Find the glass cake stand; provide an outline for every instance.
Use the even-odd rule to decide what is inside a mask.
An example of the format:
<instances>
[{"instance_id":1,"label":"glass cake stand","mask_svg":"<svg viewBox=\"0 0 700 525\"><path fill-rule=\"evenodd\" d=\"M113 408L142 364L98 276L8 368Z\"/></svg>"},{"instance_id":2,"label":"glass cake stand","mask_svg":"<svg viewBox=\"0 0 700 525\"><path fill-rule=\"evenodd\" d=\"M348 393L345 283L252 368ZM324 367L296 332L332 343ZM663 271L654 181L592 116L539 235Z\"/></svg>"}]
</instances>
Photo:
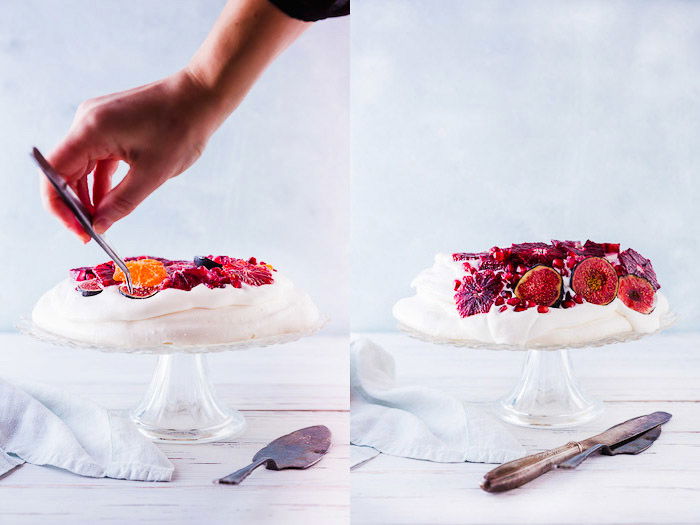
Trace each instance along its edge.
<instances>
[{"instance_id":1,"label":"glass cake stand","mask_svg":"<svg viewBox=\"0 0 700 525\"><path fill-rule=\"evenodd\" d=\"M97 345L65 338L41 329L28 320L23 319L16 325L20 331L39 340L64 347L98 350L108 352L153 354L158 356L157 364L149 386L139 405L130 412L130 417L141 433L154 441L161 442L191 444L217 441L239 435L245 431L246 423L241 413L226 406L219 400L209 379L207 357L208 353L263 347L291 342L314 334L328 321L324 318L318 325L304 331L223 344L178 346L165 344L148 347L128 347Z\"/></svg>"},{"instance_id":2,"label":"glass cake stand","mask_svg":"<svg viewBox=\"0 0 700 525\"><path fill-rule=\"evenodd\" d=\"M645 334L634 332L578 344L551 346L520 346L473 341L436 338L401 324L399 328L410 336L427 342L458 347L481 349L526 351L527 354L520 378L508 395L493 403L493 410L502 420L516 425L535 428L566 428L580 425L597 417L604 410L601 402L590 397L581 390L574 375L568 353L568 349L598 347L616 343L635 341L666 329L677 320L674 314L670 313L663 317L660 328L653 333Z\"/></svg>"}]
</instances>

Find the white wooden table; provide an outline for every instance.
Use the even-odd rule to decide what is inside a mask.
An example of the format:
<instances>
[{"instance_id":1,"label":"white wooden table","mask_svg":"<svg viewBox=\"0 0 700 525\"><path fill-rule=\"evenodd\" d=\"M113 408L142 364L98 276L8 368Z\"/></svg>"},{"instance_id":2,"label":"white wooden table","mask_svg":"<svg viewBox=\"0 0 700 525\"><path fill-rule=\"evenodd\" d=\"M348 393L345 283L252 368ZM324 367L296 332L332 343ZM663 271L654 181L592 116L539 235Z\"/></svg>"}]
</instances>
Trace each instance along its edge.
<instances>
[{"instance_id":1,"label":"white wooden table","mask_svg":"<svg viewBox=\"0 0 700 525\"><path fill-rule=\"evenodd\" d=\"M508 426L531 453L599 432L617 422L657 410L669 411L673 416L652 448L638 456L593 457L574 471L551 472L519 489L500 494L487 494L478 488L483 474L495 466L469 463L442 464L381 455L351 472L353 524L431 523L498 524L580 524L599 523L614 524L700 523L700 334L657 335L644 341L602 348L571 351L575 369L582 385L588 392L605 401L605 413L598 419L574 430L539 430ZM494 400L507 392L517 377L524 354L440 347L413 340L401 334L366 334L393 354L396 360L398 381L403 384L421 384L442 389L467 400L480 401Z\"/></svg>"},{"instance_id":2,"label":"white wooden table","mask_svg":"<svg viewBox=\"0 0 700 525\"><path fill-rule=\"evenodd\" d=\"M317 336L277 347L212 354L210 360L212 378L220 398L244 412L249 426L244 435L226 442L198 445L159 445L175 466L174 480L168 483L149 483L79 477L64 471L25 464L0 481L0 524L67 523L228 523L343 524L349 521L347 337ZM127 409L134 405L143 393L156 361L154 356L113 354L49 346L16 334L0 334L0 374L3 378L42 381L88 397L111 409ZM241 486L214 485L212 481L248 463L256 451L274 438L302 427L323 423L331 429L334 443L330 452L319 464L305 471L271 471L259 468Z\"/></svg>"}]
</instances>

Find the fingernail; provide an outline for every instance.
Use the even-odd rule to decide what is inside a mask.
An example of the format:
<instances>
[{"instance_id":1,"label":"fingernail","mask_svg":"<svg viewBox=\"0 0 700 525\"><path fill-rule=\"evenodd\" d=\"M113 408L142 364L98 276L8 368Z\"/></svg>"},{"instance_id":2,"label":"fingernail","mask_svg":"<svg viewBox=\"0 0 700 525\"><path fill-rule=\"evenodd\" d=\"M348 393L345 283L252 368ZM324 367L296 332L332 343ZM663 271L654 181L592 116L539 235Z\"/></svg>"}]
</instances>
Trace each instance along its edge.
<instances>
[{"instance_id":1,"label":"fingernail","mask_svg":"<svg viewBox=\"0 0 700 525\"><path fill-rule=\"evenodd\" d=\"M102 219L98 219L93 225L94 230L98 233L102 234L108 229L109 225L106 221Z\"/></svg>"}]
</instances>

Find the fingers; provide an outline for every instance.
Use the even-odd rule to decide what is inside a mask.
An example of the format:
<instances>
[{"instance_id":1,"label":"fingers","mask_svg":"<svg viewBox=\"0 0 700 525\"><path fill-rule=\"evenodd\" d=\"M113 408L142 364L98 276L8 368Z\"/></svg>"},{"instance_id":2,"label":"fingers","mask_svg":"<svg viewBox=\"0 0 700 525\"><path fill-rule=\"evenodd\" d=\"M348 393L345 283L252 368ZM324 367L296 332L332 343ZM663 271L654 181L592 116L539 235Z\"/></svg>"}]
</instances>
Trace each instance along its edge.
<instances>
[{"instance_id":1,"label":"fingers","mask_svg":"<svg viewBox=\"0 0 700 525\"><path fill-rule=\"evenodd\" d=\"M133 166L121 182L113 189L105 194L98 205L95 212L93 226L98 233L103 233L116 222L130 213L149 195L165 181L168 177L154 176L154 171L140 166Z\"/></svg>"},{"instance_id":2,"label":"fingers","mask_svg":"<svg viewBox=\"0 0 700 525\"><path fill-rule=\"evenodd\" d=\"M87 175L79 179L75 184L75 190L78 197L88 213L92 216L94 209L90 196L88 185L88 180Z\"/></svg>"},{"instance_id":3,"label":"fingers","mask_svg":"<svg viewBox=\"0 0 700 525\"><path fill-rule=\"evenodd\" d=\"M69 230L75 234L86 244L90 239L89 235L86 233L69 208L65 205L56 191L46 179L42 177L41 188L41 193L44 207L58 218Z\"/></svg>"},{"instance_id":4,"label":"fingers","mask_svg":"<svg viewBox=\"0 0 700 525\"><path fill-rule=\"evenodd\" d=\"M93 174L93 180L92 197L93 205L97 207L111 188L112 177L118 166L118 160L108 159L110 160L102 160L97 162L95 170Z\"/></svg>"},{"instance_id":5,"label":"fingers","mask_svg":"<svg viewBox=\"0 0 700 525\"><path fill-rule=\"evenodd\" d=\"M95 149L87 133L75 132L69 132L68 136L60 143L56 147L47 158L48 161L57 173L63 177L68 183L74 183L86 175L91 171L91 158L97 158Z\"/></svg>"}]
</instances>

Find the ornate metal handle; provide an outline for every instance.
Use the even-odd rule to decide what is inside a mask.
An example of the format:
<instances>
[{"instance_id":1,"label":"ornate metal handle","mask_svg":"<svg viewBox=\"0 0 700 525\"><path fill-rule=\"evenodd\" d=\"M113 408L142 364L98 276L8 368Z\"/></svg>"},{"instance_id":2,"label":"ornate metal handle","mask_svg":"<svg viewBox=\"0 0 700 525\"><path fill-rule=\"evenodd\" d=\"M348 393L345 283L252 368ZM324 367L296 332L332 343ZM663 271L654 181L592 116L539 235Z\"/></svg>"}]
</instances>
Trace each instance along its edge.
<instances>
[{"instance_id":1,"label":"ornate metal handle","mask_svg":"<svg viewBox=\"0 0 700 525\"><path fill-rule=\"evenodd\" d=\"M501 492L521 486L549 471L561 463L583 451L583 446L577 442L570 442L565 445L506 463L492 470L485 475L481 488L488 492Z\"/></svg>"}]
</instances>

